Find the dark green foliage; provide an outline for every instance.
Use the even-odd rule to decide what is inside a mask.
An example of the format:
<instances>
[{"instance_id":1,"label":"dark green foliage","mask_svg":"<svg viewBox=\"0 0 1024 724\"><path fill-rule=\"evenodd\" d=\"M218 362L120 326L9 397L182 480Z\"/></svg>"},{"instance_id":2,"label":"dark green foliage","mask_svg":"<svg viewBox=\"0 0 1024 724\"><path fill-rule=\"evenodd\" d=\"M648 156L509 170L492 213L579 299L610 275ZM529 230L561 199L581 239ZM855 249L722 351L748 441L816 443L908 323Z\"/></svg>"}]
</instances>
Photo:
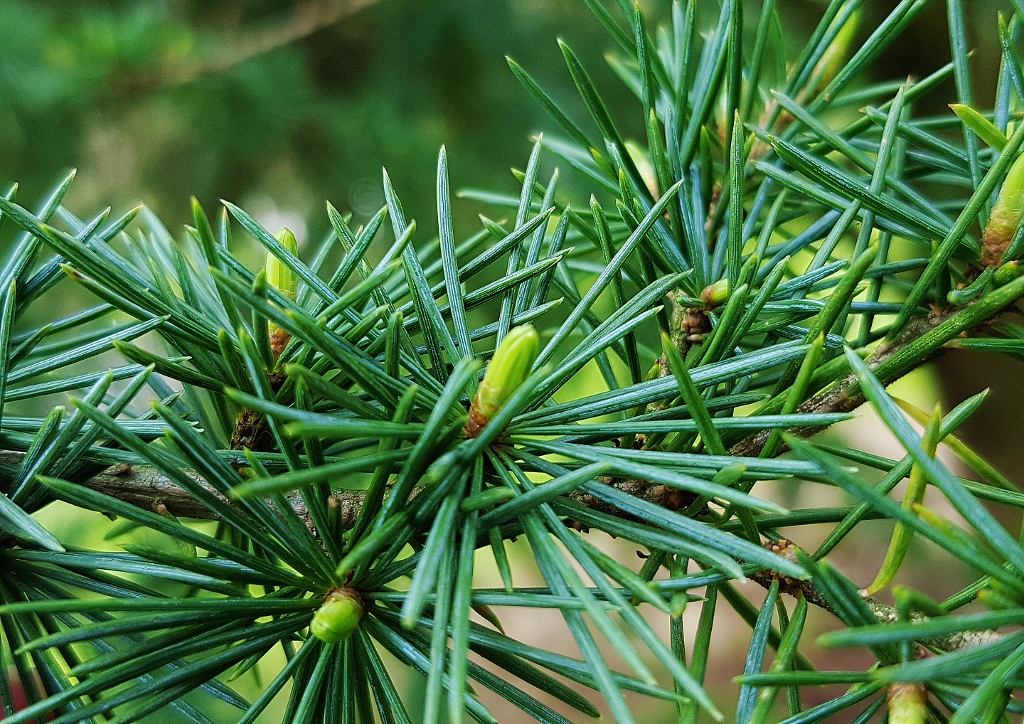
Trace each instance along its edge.
<instances>
[{"instance_id":1,"label":"dark green foliage","mask_svg":"<svg viewBox=\"0 0 1024 724\"><path fill-rule=\"evenodd\" d=\"M988 218L1011 213L1000 194L1024 140L1017 18L1000 21L1004 51L993 112L917 118L912 104L952 75L961 105L973 104L960 1L947 0L953 63L919 82L864 84L862 72L928 4L907 0L867 33L856 32L857 2L835 1L794 61L784 57L777 5L724 2L708 27L694 2L674 3L666 28L651 27L638 7L587 2L620 48L610 65L636 98L645 145L634 144L581 58L564 42L559 46L582 105L563 104L511 59L512 72L556 122L556 134L537 139L515 195L469 189L461 195L493 203L513 221L483 219L471 234L455 226L445 148L436 167L437 238L418 230L385 171L381 210L360 226L328 203L329 234L313 255L297 254L249 213L228 201L212 216L194 201L192 225L176 240L149 211L80 220L63 205L71 176L39 204L22 204L15 187L0 200L0 232L14 235L13 254L0 271L0 629L31 704L17 713L6 676L0 695L11 724L52 713L56 722L134 721L167 708L194 722L213 719L212 696L250 722L276 701L284 721L496 721L495 701L549 723L608 713L615 722L635 721L625 691L671 702L682 720L770 721L785 707L790 722L824 720L848 708L866 718L888 706L890 716L994 721L1021 708L1008 697L1021 685L1024 639L1009 628L1024 622L1024 547L982 500L1013 510L1024 507L1024 494L951 435L984 399L976 396L930 424L981 480L961 480L931 455L885 387L951 344L1021 353L1024 329L997 316L1024 297L1021 233L997 239ZM882 517L965 563L978 580L941 602L896 585L894 607L867 597L824 556L867 519ZM117 553L66 546L32 515L56 501L119 518L114 532L146 528L161 543L125 543ZM736 706L713 699L704 686L720 606L730 606L752 629ZM806 439L868 401L907 452L900 462ZM581 659L522 643L500 626L503 606L560 613ZM863 672L816 671L805 656L815 645L864 647L876 663ZM855 504L790 511L778 502L798 480L848 492ZM901 505L889 493L907 475L921 476L962 518L957 524L920 502ZM551 155L593 189L587 209L560 200L557 171L544 181L541 164ZM98 297L99 305L40 323L47 301L74 283ZM646 549L639 571L596 547L599 531ZM847 627L814 641L805 635L809 605L831 612ZM544 578L542 587L521 586L507 548L514 540ZM284 657L252 703L230 682L267 670L267 655ZM802 711L800 686L846 684L827 702ZM493 370L515 370L474 397L485 369L505 338L530 341L502 348ZM834 525L816 553L798 550L802 525ZM250 268L239 256L243 237L275 260L269 270ZM732 582L749 577L769 589L758 607ZM480 587L480 563L492 559L502 587ZM702 609L694 639L682 636L685 607ZM402 667L418 673L422 697L411 699ZM886 472L878 484L850 468L850 462ZM903 543L889 560L915 565ZM70 392L70 404L51 408L55 394Z\"/></svg>"}]
</instances>

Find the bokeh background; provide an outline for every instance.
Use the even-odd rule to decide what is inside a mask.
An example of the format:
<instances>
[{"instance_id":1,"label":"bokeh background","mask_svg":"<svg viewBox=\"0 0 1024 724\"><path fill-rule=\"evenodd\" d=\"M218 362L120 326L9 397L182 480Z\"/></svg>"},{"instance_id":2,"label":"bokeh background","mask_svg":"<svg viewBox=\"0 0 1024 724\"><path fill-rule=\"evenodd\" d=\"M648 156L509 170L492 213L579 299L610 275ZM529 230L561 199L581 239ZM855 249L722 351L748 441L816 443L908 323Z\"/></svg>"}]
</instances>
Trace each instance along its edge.
<instances>
[{"instance_id":1,"label":"bokeh background","mask_svg":"<svg viewBox=\"0 0 1024 724\"><path fill-rule=\"evenodd\" d=\"M531 134L554 127L508 71L502 56L511 55L560 100L581 108L554 40L560 36L581 56L626 130L641 131L638 107L601 58L614 44L580 0L277 0L120 0L114 1L0 0L0 183L20 182L22 199L39 194L69 167L80 171L69 203L86 211L113 205L116 211L144 201L173 230L189 219L188 197L195 194L208 208L223 197L256 211L276 209L302 217L313 235L326 231L323 199L363 217L379 207L381 167L386 166L408 209L430 213L437 148L447 143L454 184L514 189L509 167L525 165ZM935 2L875 66L878 77L922 76L947 61L944 2ZM994 89L996 11L1009 2L973 0L968 5L981 103ZM822 12L823 0L781 0L790 49L794 54ZM870 0L864 3L862 35L896 3ZM651 21L665 19L668 1L644 2ZM718 3L698 0L698 10L710 18ZM943 109L948 87L932 97L933 109ZM754 17L760 2L750 2L749 16Z\"/></svg>"},{"instance_id":2,"label":"bokeh background","mask_svg":"<svg viewBox=\"0 0 1024 724\"><path fill-rule=\"evenodd\" d=\"M555 127L510 74L502 56L512 56L555 97L584 116L554 39L566 39L588 67L625 132L640 136L640 109L602 60L614 44L580 0L244 0L120 0L116 1L0 0L0 188L19 182L19 200L35 200L71 167L79 171L67 203L74 212L91 215L109 205L118 213L143 202L176 234L189 219L189 197L195 194L209 211L222 197L242 205L273 230L287 223L308 244L327 233L325 199L362 221L382 205L381 169L386 166L408 214L421 220L422 235L432 234L437 148L447 145L453 186L519 192L509 167L523 168L535 133ZM1024 463L1020 409L1024 365L1002 357L951 352L898 385L898 393L929 409L938 400L946 409L987 386L994 389L982 409L963 429L963 437L1011 477ZM937 0L871 70L875 78L921 77L949 60L944 2ZM996 16L1009 2L970 0L968 18L978 105L991 103L997 59ZM741 669L750 629L738 620L722 622L727 633L713 657L708 686L724 701L735 700L736 687L729 678ZM832 559L850 575L870 581L889 533L884 524L867 524L861 538L839 547ZM901 581L941 596L957 590L961 573L919 545L919 577ZM824 1L779 0L791 53L796 52L820 15ZM564 629L559 620L512 612L505 621L511 633L545 646ZM895 448L865 412L859 421L833 431L874 452L893 455ZM501 214L476 202L456 202L456 228L464 237L478 228L476 213ZM943 113L955 96L949 84L915 107L915 114ZM897 3L866 0L861 36ZM580 204L591 192L584 181L564 173L562 196ZM642 3L651 20L665 19L670 4L653 0ZM650 721L673 721L672 709L651 704ZM620 555L633 553L614 540L596 541ZM715 1L697 0L700 12L717 13ZM828 666L855 667L858 661L832 658ZM823 613L814 624L821 630L835 624ZM70 525L61 539L87 535ZM0 258L6 257L9 232L0 241ZM68 284L67 305L78 303ZM751 17L761 3L749 2Z\"/></svg>"}]
</instances>

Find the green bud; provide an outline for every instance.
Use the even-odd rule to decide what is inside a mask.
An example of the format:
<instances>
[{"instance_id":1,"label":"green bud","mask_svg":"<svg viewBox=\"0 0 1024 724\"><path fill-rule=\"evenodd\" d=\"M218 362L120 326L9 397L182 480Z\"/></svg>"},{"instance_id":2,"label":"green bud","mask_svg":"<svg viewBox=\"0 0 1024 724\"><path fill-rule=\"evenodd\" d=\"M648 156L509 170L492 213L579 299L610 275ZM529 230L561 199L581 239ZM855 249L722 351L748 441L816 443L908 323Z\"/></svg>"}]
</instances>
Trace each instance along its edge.
<instances>
[{"instance_id":1,"label":"green bud","mask_svg":"<svg viewBox=\"0 0 1024 724\"><path fill-rule=\"evenodd\" d=\"M727 301L729 297L729 288L728 279L720 279L704 289L701 294L701 299L710 309L719 306Z\"/></svg>"},{"instance_id":2,"label":"green bud","mask_svg":"<svg viewBox=\"0 0 1024 724\"><path fill-rule=\"evenodd\" d=\"M926 684L918 682L895 682L889 686L888 695L888 719L891 724L924 724L928 719L928 697Z\"/></svg>"},{"instance_id":3,"label":"green bud","mask_svg":"<svg viewBox=\"0 0 1024 724\"><path fill-rule=\"evenodd\" d=\"M277 289L290 299L295 300L297 292L297 280L291 269L286 266L272 253L268 253L266 264L266 275L268 284ZM287 227L280 230L275 237L292 255L297 255L298 245L294 235Z\"/></svg>"},{"instance_id":4,"label":"green bud","mask_svg":"<svg viewBox=\"0 0 1024 724\"><path fill-rule=\"evenodd\" d=\"M1004 181L983 234L983 248L981 258L982 266L996 266L1001 262L1003 253L1009 245L1024 214L1024 153L1015 160Z\"/></svg>"},{"instance_id":5,"label":"green bud","mask_svg":"<svg viewBox=\"0 0 1024 724\"><path fill-rule=\"evenodd\" d=\"M484 377L478 388L472 407L470 425L476 420L477 430L493 417L527 378L534 362L539 354L539 335L531 324L513 328L503 339L492 359Z\"/></svg>"},{"instance_id":6,"label":"green bud","mask_svg":"<svg viewBox=\"0 0 1024 724\"><path fill-rule=\"evenodd\" d=\"M292 270L281 262L274 254L268 253L266 264L265 273L267 284L275 288L291 300L295 300L297 293L297 280ZM290 334L271 321L268 327L270 346L275 360L279 357L290 341ZM297 241L293 233L287 228L282 228L275 237L293 256L297 255Z\"/></svg>"},{"instance_id":7,"label":"green bud","mask_svg":"<svg viewBox=\"0 0 1024 724\"><path fill-rule=\"evenodd\" d=\"M317 638L326 643L338 643L348 638L358 627L364 612L363 604L357 592L353 589L347 587L340 589L335 589L330 592L322 606L316 611L310 624L310 632Z\"/></svg>"}]
</instances>

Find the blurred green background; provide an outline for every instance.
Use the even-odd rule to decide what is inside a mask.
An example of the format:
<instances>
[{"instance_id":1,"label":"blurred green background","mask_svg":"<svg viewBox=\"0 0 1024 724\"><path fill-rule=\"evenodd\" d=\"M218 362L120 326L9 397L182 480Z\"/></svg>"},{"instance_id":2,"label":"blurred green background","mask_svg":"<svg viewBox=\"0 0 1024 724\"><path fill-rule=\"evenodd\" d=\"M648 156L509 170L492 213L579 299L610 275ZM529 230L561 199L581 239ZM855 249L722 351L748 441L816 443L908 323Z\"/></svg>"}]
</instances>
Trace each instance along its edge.
<instances>
[{"instance_id":1,"label":"blurred green background","mask_svg":"<svg viewBox=\"0 0 1024 724\"><path fill-rule=\"evenodd\" d=\"M615 45L580 0L245 0L122 0L116 1L0 0L0 190L19 181L19 199L30 206L71 167L80 170L67 204L82 216L112 205L116 214L145 202L175 235L190 218L188 198L195 194L210 212L221 197L238 203L273 230L285 224L313 243L328 231L324 200L364 220L382 204L381 167L386 167L409 215L419 220L423 241L434 233L434 182L438 147L447 144L453 188L469 186L519 193L509 167L523 168L535 133L556 128L510 74L502 56L511 55L556 98L585 116L554 39L565 38L588 67L626 135L641 136L640 107L608 69L601 56ZM964 436L1006 472L1024 465L1017 420L1024 366L1004 358L953 352L906 383L898 393L929 409L938 397L947 408L990 384L996 387L980 414L965 428ZM873 69L875 78L922 77L949 60L944 2L936 0ZM996 13L1010 2L972 0L967 4L978 106L991 103L997 69ZM792 58L826 5L816 0L779 0ZM502 214L471 202L456 202L456 232L460 239L479 229L476 213ZM951 83L914 108L916 114L943 113L955 97ZM861 38L896 4L895 0L866 0ZM592 189L563 173L563 196L579 205ZM552 632L533 618L520 629L544 646ZM841 549L837 561L844 570L878 563ZM718 685L729 690L736 668L723 651ZM668 1L642 3L652 21L666 19ZM735 653L741 660L749 630L736 622ZM698 0L698 9L710 19L719 3ZM0 238L0 259L6 258L11 229ZM605 542L618 555L633 555L628 548ZM925 569L916 585L935 584ZM755 17L761 2L748 2L749 17ZM873 431L867 431L860 442L871 449Z\"/></svg>"},{"instance_id":2,"label":"blurred green background","mask_svg":"<svg viewBox=\"0 0 1024 724\"><path fill-rule=\"evenodd\" d=\"M264 217L276 211L305 219L314 238L326 230L325 198L363 218L379 206L381 167L386 165L409 213L425 221L433 211L432 191L437 149L447 143L454 184L515 190L508 167L525 165L531 133L554 127L508 71L502 56L511 55L558 99L580 107L554 39L561 36L579 53L626 130L641 131L638 107L601 59L614 45L581 0L277 0L122 0L116 1L0 0L0 184L22 183L21 199L35 198L69 167L80 170L69 204L87 214L111 204L116 212L144 201L174 231L188 220L188 196L195 195L210 209L220 197L229 199ZM938 1L878 65L876 74L889 77L927 73L946 61L943 3ZM812 0L781 1L793 56L825 5ZM994 39L996 1L970 2L973 39ZM864 30L896 3L865 2ZM993 52L977 53L978 78L992 79ZM665 19L669 2L644 2L651 20ZM696 5L710 20L719 3L702 0ZM754 17L760 2L750 2L749 16Z\"/></svg>"},{"instance_id":3,"label":"blurred green background","mask_svg":"<svg viewBox=\"0 0 1024 724\"><path fill-rule=\"evenodd\" d=\"M264 217L276 210L308 220L312 235L326 231L325 199L364 218L381 206L381 166L386 166L411 216L426 217L432 210L436 153L447 142L454 183L514 188L509 165L524 166L531 133L544 127L543 113L521 89L502 60L507 53L552 85L558 97L572 98L554 37L563 35L607 81L600 55L610 46L599 25L580 2L443 0L439 2L356 0L288 2L38 2L0 1L0 26L8 31L0 52L0 182L21 181L23 198L32 198L68 167L80 169L70 205L89 211L111 204L117 209L144 202L174 230L188 219L190 194L211 208L219 198L229 199ZM627 93L619 83L607 82L610 103L622 105Z\"/></svg>"}]
</instances>

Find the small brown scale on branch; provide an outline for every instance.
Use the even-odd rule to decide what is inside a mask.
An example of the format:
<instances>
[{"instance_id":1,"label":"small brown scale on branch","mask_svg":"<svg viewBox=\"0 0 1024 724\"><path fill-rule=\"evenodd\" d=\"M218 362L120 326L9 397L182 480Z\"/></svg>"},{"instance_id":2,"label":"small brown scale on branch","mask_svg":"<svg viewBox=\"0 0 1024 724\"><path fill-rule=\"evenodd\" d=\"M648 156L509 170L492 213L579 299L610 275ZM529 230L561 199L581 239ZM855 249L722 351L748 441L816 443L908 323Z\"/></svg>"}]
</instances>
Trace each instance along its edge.
<instances>
[{"instance_id":1,"label":"small brown scale on branch","mask_svg":"<svg viewBox=\"0 0 1024 724\"><path fill-rule=\"evenodd\" d=\"M291 339L291 334L276 325L272 325L269 336L271 349L275 360L279 358L281 354L287 346Z\"/></svg>"},{"instance_id":2,"label":"small brown scale on branch","mask_svg":"<svg viewBox=\"0 0 1024 724\"><path fill-rule=\"evenodd\" d=\"M612 486L617 490L673 511L684 509L693 503L697 497L692 493L641 479L624 479L605 476L598 479L601 483ZM616 507L580 490L574 490L567 495L568 498L579 502L592 510L612 514L618 517L644 523L641 519L624 513Z\"/></svg>"},{"instance_id":3,"label":"small brown scale on branch","mask_svg":"<svg viewBox=\"0 0 1024 724\"><path fill-rule=\"evenodd\" d=\"M470 404L468 419L463 433L466 438L474 438L479 435L489 420L474 404Z\"/></svg>"},{"instance_id":4,"label":"small brown scale on branch","mask_svg":"<svg viewBox=\"0 0 1024 724\"><path fill-rule=\"evenodd\" d=\"M233 451L246 449L256 452L273 452L275 448L273 436L263 415L245 407L237 417L230 447ZM284 383L286 379L285 375L275 371L268 376L271 388L276 393Z\"/></svg>"},{"instance_id":5,"label":"small brown scale on branch","mask_svg":"<svg viewBox=\"0 0 1024 724\"><path fill-rule=\"evenodd\" d=\"M680 301L683 295L679 293L668 293L673 305L670 335L684 360L694 346L703 342L712 330L711 321L707 312L720 304L719 297L713 285L709 285L701 294L702 305L686 305ZM671 374L667 357L663 353L647 378L665 377ZM648 405L647 412L654 412L665 408L665 404L656 402ZM638 442L642 443L642 436L638 436Z\"/></svg>"},{"instance_id":6,"label":"small brown scale on branch","mask_svg":"<svg viewBox=\"0 0 1024 724\"><path fill-rule=\"evenodd\" d=\"M235 427L230 446L231 450L242 450L246 449L256 452L269 452L273 450L273 437L266 423L262 414L255 412L248 408L244 408L237 417Z\"/></svg>"},{"instance_id":7,"label":"small brown scale on branch","mask_svg":"<svg viewBox=\"0 0 1024 724\"><path fill-rule=\"evenodd\" d=\"M818 606L834 614L834 610L830 603L826 600L812 583L791 578L772 570L762 570L752 574L751 579L768 589L775 580L779 580L779 591L795 597L804 596L808 602ZM764 542L764 547L782 557L797 564L797 553L800 549L788 539L780 539Z\"/></svg>"}]
</instances>

